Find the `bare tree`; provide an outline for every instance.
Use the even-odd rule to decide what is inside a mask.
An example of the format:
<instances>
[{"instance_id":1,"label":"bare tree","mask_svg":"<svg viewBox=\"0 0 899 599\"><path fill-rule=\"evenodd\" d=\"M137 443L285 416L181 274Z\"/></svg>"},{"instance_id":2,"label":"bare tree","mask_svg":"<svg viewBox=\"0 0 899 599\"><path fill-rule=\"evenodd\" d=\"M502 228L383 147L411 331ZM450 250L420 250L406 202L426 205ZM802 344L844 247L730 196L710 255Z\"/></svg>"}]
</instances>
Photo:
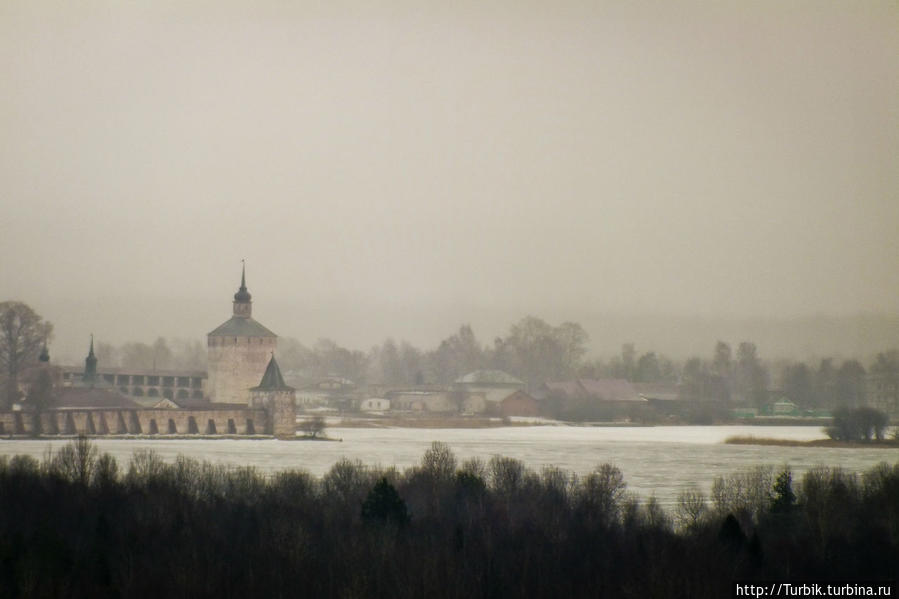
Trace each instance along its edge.
<instances>
[{"instance_id":1,"label":"bare tree","mask_svg":"<svg viewBox=\"0 0 899 599\"><path fill-rule=\"evenodd\" d=\"M41 346L52 334L52 324L43 320L32 308L22 302L8 301L0 304L0 366L6 379L0 407L9 407L18 397L18 377L22 369L37 361Z\"/></svg>"},{"instance_id":2,"label":"bare tree","mask_svg":"<svg viewBox=\"0 0 899 599\"><path fill-rule=\"evenodd\" d=\"M422 471L426 472L434 480L446 481L450 480L456 472L456 460L455 456L450 448L446 443L434 441L431 446L422 457L421 466Z\"/></svg>"},{"instance_id":3,"label":"bare tree","mask_svg":"<svg viewBox=\"0 0 899 599\"><path fill-rule=\"evenodd\" d=\"M99 457L99 451L96 446L84 436L79 436L76 440L61 448L56 454L53 461L53 466L56 471L68 480L87 486L90 482Z\"/></svg>"},{"instance_id":4,"label":"bare tree","mask_svg":"<svg viewBox=\"0 0 899 599\"><path fill-rule=\"evenodd\" d=\"M681 530L690 531L695 530L701 523L708 510L704 493L697 486L693 486L686 489L682 490L678 496L674 514L675 514L675 520Z\"/></svg>"},{"instance_id":5,"label":"bare tree","mask_svg":"<svg viewBox=\"0 0 899 599\"><path fill-rule=\"evenodd\" d=\"M736 377L735 383L738 391L742 397L743 401L752 403L760 407L767 401L767 373L759 358L756 345L750 342L740 342L737 352Z\"/></svg>"},{"instance_id":6,"label":"bare tree","mask_svg":"<svg viewBox=\"0 0 899 599\"><path fill-rule=\"evenodd\" d=\"M322 434L326 426L325 419L321 416L314 416L306 420L302 423L301 428L306 436L314 438L319 435Z\"/></svg>"},{"instance_id":7,"label":"bare tree","mask_svg":"<svg viewBox=\"0 0 899 599\"><path fill-rule=\"evenodd\" d=\"M42 424L41 417L44 411L52 405L54 400L53 393L53 379L51 374L48 369L42 368L33 378L27 395L26 400L32 410L33 422L32 435L36 437L42 433Z\"/></svg>"}]
</instances>

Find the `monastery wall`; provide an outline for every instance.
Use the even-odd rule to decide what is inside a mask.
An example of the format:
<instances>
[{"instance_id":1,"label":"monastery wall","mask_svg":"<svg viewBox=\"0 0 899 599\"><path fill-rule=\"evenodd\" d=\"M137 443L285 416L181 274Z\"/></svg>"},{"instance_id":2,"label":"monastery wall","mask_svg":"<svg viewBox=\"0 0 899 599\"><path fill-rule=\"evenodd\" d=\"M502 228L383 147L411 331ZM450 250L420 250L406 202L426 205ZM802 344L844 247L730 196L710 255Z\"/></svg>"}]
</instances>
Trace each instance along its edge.
<instances>
[{"instance_id":1,"label":"monastery wall","mask_svg":"<svg viewBox=\"0 0 899 599\"><path fill-rule=\"evenodd\" d=\"M41 414L41 434L46 435L146 435L228 435L255 435L272 434L268 411L260 409L220 409L198 410L170 409L104 409L95 408L50 410ZM0 435L32 435L34 431L34 416L27 411L0 412ZM275 418L274 429L289 437L285 432L292 426L294 431L293 413L274 413Z\"/></svg>"}]
</instances>

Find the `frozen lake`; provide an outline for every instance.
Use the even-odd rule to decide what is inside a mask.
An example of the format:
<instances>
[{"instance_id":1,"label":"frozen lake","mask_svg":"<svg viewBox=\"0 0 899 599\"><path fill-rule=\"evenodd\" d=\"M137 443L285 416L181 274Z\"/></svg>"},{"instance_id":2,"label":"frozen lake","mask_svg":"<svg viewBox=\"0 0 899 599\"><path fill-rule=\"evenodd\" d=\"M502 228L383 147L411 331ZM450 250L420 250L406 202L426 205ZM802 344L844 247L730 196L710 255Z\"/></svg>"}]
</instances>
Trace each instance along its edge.
<instances>
[{"instance_id":1,"label":"frozen lake","mask_svg":"<svg viewBox=\"0 0 899 599\"><path fill-rule=\"evenodd\" d=\"M899 462L899 449L850 449L729 445L722 443L729 436L750 436L805 440L824 438L819 427L707 426L612 427L534 426L476 429L352 428L328 428L326 434L343 442L288 442L273 440L95 439L101 451L113 454L124 468L135 449L151 449L170 461L180 453L194 458L238 465L253 465L265 471L300 468L321 476L342 456L368 464L404 468L417 463L432 441L443 441L451 447L460 461L473 457L489 460L494 454L517 458L536 471L551 464L582 475L605 461L621 468L629 489L645 497L654 493L663 504L671 504L682 489L694 483L708 492L715 477L760 464L790 465L796 478L814 465L839 466L858 473L882 461ZM29 454L39 459L49 450L69 442L64 440L0 440L0 455Z\"/></svg>"}]
</instances>

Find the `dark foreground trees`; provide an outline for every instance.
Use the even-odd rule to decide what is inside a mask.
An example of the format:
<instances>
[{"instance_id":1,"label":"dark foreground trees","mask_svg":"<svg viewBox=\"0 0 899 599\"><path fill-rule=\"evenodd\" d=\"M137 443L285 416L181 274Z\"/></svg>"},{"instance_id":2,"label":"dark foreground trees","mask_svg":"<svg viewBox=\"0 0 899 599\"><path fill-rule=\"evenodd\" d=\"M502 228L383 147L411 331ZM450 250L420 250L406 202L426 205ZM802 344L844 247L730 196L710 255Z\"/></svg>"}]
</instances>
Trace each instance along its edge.
<instances>
[{"instance_id":1,"label":"dark foreground trees","mask_svg":"<svg viewBox=\"0 0 899 599\"><path fill-rule=\"evenodd\" d=\"M760 468L723 478L715 484L711 503L698 488L684 493L672 517L652 499L642 503L629 494L620 470L606 463L582 478L553 467L536 472L509 457L458 463L446 446L434 445L418 466L405 471L371 468L343 459L319 480L302 471L283 471L267 478L253 468L230 468L180 457L168 464L150 451L137 452L125 468L83 440L39 462L26 456L0 460L0 597L722 597L731 596L733 579L895 579L899 571L899 466L880 465L859 477L836 469L817 468L795 483L790 475Z\"/></svg>"}]
</instances>

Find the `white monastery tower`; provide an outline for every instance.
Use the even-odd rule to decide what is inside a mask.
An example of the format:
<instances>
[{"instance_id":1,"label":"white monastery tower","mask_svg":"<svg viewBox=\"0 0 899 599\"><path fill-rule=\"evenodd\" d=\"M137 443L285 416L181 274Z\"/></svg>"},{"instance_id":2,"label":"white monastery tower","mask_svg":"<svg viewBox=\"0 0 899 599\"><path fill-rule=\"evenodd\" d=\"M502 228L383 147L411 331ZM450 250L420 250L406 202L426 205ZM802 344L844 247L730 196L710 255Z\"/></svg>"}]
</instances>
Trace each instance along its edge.
<instances>
[{"instance_id":1,"label":"white monastery tower","mask_svg":"<svg viewBox=\"0 0 899 599\"><path fill-rule=\"evenodd\" d=\"M250 399L250 388L257 386L265 373L267 365L277 346L277 335L253 319L251 294L247 290L245 279L245 268L243 266L239 290L234 296L232 317L208 334L208 392L210 400L217 403L248 404Z\"/></svg>"}]
</instances>

